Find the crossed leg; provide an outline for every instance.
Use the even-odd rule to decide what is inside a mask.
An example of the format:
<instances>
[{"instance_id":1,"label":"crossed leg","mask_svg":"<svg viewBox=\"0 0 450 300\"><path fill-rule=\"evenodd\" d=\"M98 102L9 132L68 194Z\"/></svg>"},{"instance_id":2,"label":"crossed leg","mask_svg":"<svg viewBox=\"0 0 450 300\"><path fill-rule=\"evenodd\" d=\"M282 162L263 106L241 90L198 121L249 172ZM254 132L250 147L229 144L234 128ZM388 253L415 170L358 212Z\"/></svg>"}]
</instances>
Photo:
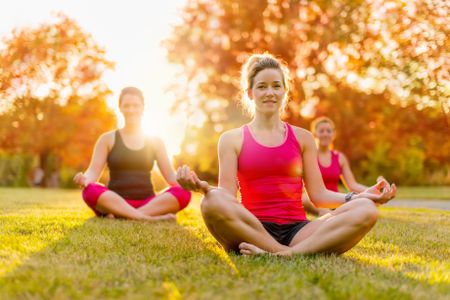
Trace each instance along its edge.
<instances>
[{"instance_id":1,"label":"crossed leg","mask_svg":"<svg viewBox=\"0 0 450 300\"><path fill-rule=\"evenodd\" d=\"M109 219L115 217L136 220L145 220L149 221L164 220L171 220L175 219L174 212L178 211L179 208L177 199L172 195L168 193L164 193L155 197L152 201L141 207L135 208L125 201L126 200L116 193L112 191L105 191L99 196L96 206L96 210L107 215ZM158 207L159 204L162 207Z\"/></svg>"},{"instance_id":2,"label":"crossed leg","mask_svg":"<svg viewBox=\"0 0 450 300\"><path fill-rule=\"evenodd\" d=\"M168 192L164 192L154 198L146 204L138 208L137 210L143 213L148 216L159 216L167 214L175 214L180 210L180 206L178 201L176 197L172 194Z\"/></svg>"},{"instance_id":3,"label":"crossed leg","mask_svg":"<svg viewBox=\"0 0 450 300\"><path fill-rule=\"evenodd\" d=\"M377 220L379 212L375 204L370 199L358 199L344 204L335 210L304 226L294 237L287 250L276 252L279 255L303 254L326 253L333 253L340 254L346 252L357 244L370 230L375 224ZM253 255L268 252L273 252L259 246L250 242L244 242L239 245L241 253L249 255Z\"/></svg>"},{"instance_id":4,"label":"crossed leg","mask_svg":"<svg viewBox=\"0 0 450 300\"><path fill-rule=\"evenodd\" d=\"M277 252L289 250L289 247L280 244L267 232L260 221L251 213L240 204L237 199L225 191L220 189L211 190L202 200L201 205L201 211L206 225L211 233L227 251L239 251L239 244L245 241L253 244L269 252Z\"/></svg>"}]
</instances>

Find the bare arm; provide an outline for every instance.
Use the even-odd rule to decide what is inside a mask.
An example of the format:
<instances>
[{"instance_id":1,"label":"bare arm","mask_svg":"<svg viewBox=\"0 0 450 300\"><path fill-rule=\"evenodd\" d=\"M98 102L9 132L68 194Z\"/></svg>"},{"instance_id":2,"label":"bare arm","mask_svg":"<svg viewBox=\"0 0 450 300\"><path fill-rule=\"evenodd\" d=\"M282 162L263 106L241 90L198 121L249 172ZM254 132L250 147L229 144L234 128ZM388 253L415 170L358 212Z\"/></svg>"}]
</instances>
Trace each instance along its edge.
<instances>
[{"instance_id":1,"label":"bare arm","mask_svg":"<svg viewBox=\"0 0 450 300\"><path fill-rule=\"evenodd\" d=\"M76 174L73 180L78 184L82 186L87 186L89 183L97 181L101 175L106 164L107 157L108 155L112 137L110 133L106 133L99 137L94 147L94 149L89 166L85 172Z\"/></svg>"},{"instance_id":2,"label":"bare arm","mask_svg":"<svg viewBox=\"0 0 450 300\"><path fill-rule=\"evenodd\" d=\"M240 134L240 129L239 132L233 131L227 132L223 134L220 138L218 146L219 166L219 177L218 184L219 188L222 188L230 193L235 197L237 193L237 182L236 175L237 177L238 155L237 150L235 146L238 138L237 134Z\"/></svg>"},{"instance_id":3,"label":"bare arm","mask_svg":"<svg viewBox=\"0 0 450 300\"><path fill-rule=\"evenodd\" d=\"M169 159L165 146L163 142L160 138L154 138L153 140L155 155L156 153L156 159L158 167L162 175L168 184L171 186L177 185L176 176Z\"/></svg>"},{"instance_id":4,"label":"bare arm","mask_svg":"<svg viewBox=\"0 0 450 300\"><path fill-rule=\"evenodd\" d=\"M337 207L345 203L345 194L333 192L326 189L324 185L317 161L317 151L312 134L302 128L295 128L295 131L300 144L302 145L303 152L304 178L305 184L311 201L318 207L328 207L330 208ZM383 177L383 180L378 181L375 185L370 187L362 192L352 196L350 200L361 198L367 198L379 204L385 203L395 197L396 191L395 183L390 185Z\"/></svg>"},{"instance_id":5,"label":"bare arm","mask_svg":"<svg viewBox=\"0 0 450 300\"><path fill-rule=\"evenodd\" d=\"M323 180L317 161L317 149L312 135L307 131L296 127L296 133L301 143L303 152L302 155L304 171L304 180L306 188L311 201L318 207L325 207L332 208L337 207L345 203L344 194L334 192L326 189Z\"/></svg>"},{"instance_id":6,"label":"bare arm","mask_svg":"<svg viewBox=\"0 0 450 300\"><path fill-rule=\"evenodd\" d=\"M368 187L357 182L351 170L349 162L343 153L339 153L339 160L341 164L342 172L341 179L348 190L358 193L360 193L367 189Z\"/></svg>"}]
</instances>

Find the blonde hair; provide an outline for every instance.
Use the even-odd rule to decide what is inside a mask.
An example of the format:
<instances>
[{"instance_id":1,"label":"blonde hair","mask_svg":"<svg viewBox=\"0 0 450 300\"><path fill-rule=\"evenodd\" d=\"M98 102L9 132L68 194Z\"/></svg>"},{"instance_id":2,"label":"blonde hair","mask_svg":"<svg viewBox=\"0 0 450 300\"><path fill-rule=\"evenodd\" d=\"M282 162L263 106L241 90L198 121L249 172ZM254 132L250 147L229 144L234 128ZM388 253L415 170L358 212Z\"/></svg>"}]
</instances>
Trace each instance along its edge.
<instances>
[{"instance_id":1,"label":"blonde hair","mask_svg":"<svg viewBox=\"0 0 450 300\"><path fill-rule=\"evenodd\" d=\"M329 123L334 131L335 129L335 125L333 121L330 118L323 116L317 118L312 121L310 129L312 133L315 133L319 124L325 123Z\"/></svg>"},{"instance_id":2,"label":"blonde hair","mask_svg":"<svg viewBox=\"0 0 450 300\"><path fill-rule=\"evenodd\" d=\"M241 96L240 103L244 110L249 116L253 116L255 112L255 106L254 101L251 100L248 95L248 90L253 87L255 76L261 71L265 69L277 69L281 71L283 84L285 91L285 95L282 102L282 110L285 110L288 100L288 95L290 88L290 79L289 70L286 64L269 53L265 53L263 54L252 54L247 60L242 67L241 74Z\"/></svg>"}]
</instances>

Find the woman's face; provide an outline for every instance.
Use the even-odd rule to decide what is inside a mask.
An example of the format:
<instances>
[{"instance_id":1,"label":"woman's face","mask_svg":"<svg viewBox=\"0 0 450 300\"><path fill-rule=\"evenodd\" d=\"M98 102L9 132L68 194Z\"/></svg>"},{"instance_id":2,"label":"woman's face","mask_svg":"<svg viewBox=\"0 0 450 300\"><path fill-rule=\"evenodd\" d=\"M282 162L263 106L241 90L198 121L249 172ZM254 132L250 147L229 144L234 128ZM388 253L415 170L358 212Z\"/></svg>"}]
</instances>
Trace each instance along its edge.
<instances>
[{"instance_id":1,"label":"woman's face","mask_svg":"<svg viewBox=\"0 0 450 300\"><path fill-rule=\"evenodd\" d=\"M329 147L332 143L334 139L335 135L334 130L331 124L327 122L321 122L316 126L314 134L315 137L318 142L318 145L324 147Z\"/></svg>"},{"instance_id":2,"label":"woman's face","mask_svg":"<svg viewBox=\"0 0 450 300\"><path fill-rule=\"evenodd\" d=\"M120 107L119 107L126 121L130 122L136 121L140 121L142 115L144 110L143 100L137 95L130 94L126 94L122 97L121 102Z\"/></svg>"},{"instance_id":3,"label":"woman's face","mask_svg":"<svg viewBox=\"0 0 450 300\"><path fill-rule=\"evenodd\" d=\"M283 79L281 71L279 69L269 68L261 71L257 73L253 80L253 86L249 92L249 98L255 101L255 108L257 112L265 114L269 113L279 113L285 94L285 89L283 83Z\"/></svg>"}]
</instances>

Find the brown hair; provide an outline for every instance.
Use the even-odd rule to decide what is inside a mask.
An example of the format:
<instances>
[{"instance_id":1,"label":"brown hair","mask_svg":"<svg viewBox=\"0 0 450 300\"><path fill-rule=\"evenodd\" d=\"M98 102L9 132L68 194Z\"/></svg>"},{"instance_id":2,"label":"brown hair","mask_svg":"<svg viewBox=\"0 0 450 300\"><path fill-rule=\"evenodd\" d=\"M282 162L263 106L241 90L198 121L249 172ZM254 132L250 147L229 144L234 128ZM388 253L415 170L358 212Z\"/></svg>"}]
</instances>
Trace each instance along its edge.
<instances>
[{"instance_id":1,"label":"brown hair","mask_svg":"<svg viewBox=\"0 0 450 300\"><path fill-rule=\"evenodd\" d=\"M142 91L135 87L126 87L122 89L119 98L119 106L121 105L123 97L128 94L135 95L139 97L142 101L142 104L144 104L144 97Z\"/></svg>"},{"instance_id":2,"label":"brown hair","mask_svg":"<svg viewBox=\"0 0 450 300\"><path fill-rule=\"evenodd\" d=\"M334 123L330 118L323 116L317 118L312 121L310 129L311 129L311 132L315 133L316 130L318 125L322 123L329 123L334 131L335 127Z\"/></svg>"},{"instance_id":3,"label":"brown hair","mask_svg":"<svg viewBox=\"0 0 450 300\"><path fill-rule=\"evenodd\" d=\"M282 103L282 109L285 109L288 99L287 95L288 95L290 88L290 81L289 70L286 64L269 53L265 53L263 54L252 54L247 60L242 67L241 76L241 90L242 94L241 97L240 102L245 111L251 116L253 116L255 111L254 102L249 99L248 94L248 90L252 88L254 83L254 79L257 74L261 71L265 69L279 69L282 75L283 85L286 91L285 96Z\"/></svg>"}]
</instances>

